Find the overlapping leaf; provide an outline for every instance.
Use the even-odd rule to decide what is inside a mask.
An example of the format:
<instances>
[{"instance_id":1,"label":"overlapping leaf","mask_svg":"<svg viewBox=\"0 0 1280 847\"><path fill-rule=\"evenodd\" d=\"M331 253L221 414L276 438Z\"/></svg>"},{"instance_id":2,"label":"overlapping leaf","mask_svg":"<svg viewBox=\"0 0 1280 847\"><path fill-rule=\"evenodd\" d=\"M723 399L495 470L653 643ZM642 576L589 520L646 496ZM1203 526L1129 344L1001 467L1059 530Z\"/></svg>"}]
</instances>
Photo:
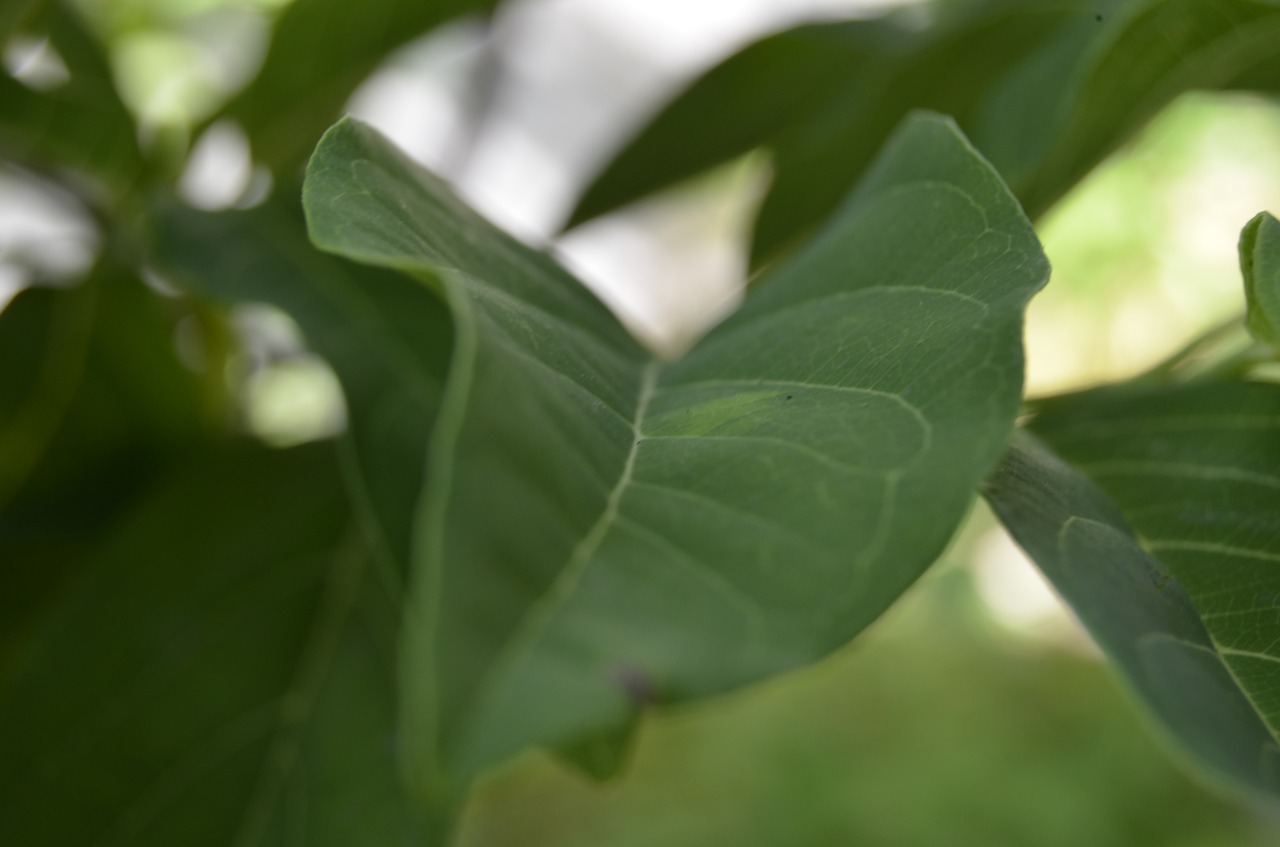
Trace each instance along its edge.
<instances>
[{"instance_id":1,"label":"overlapping leaf","mask_svg":"<svg viewBox=\"0 0 1280 847\"><path fill-rule=\"evenodd\" d=\"M1280 651L1280 570L1275 566L1280 559L1280 385L1227 382L1185 386L1099 390L1046 404L1035 420L1035 430L1061 455L1097 482L1121 509L1145 549L1163 563L1187 591L1217 649L1246 694L1273 732L1280 730Z\"/></svg>"},{"instance_id":2,"label":"overlapping leaf","mask_svg":"<svg viewBox=\"0 0 1280 847\"><path fill-rule=\"evenodd\" d=\"M918 115L902 126L855 195L806 251L763 283L754 298L677 363L662 363L641 349L601 304L554 262L498 233L368 127L346 120L328 133L310 164L304 196L313 238L321 247L412 274L443 294L453 315L455 343L444 400L432 439L427 489L402 646L403 719L417 778L432 785L440 770L467 776L533 743L564 747L618 732L647 702L705 696L811 661L847 640L878 615L936 557L1007 438L1021 391L1021 310L1048 271L1028 223L995 174L944 119Z\"/></svg>"},{"instance_id":3,"label":"overlapping leaf","mask_svg":"<svg viewBox=\"0 0 1280 847\"><path fill-rule=\"evenodd\" d=\"M1231 650L1220 653L1214 642L1245 621L1265 621L1268 612L1244 598L1261 596L1257 576L1229 570L1230 560L1216 557L1212 542L1196 541L1202 557L1194 561L1169 559L1169 568L1159 560L1188 542L1152 540L1140 529L1136 535L1119 510L1103 491L1029 435L1021 432L984 491L1005 525L1076 612L1165 730L1201 764L1236 787L1273 801L1280 795L1280 748L1258 711L1257 675L1243 677ZM1158 442L1170 432L1202 436L1210 421L1154 417L1133 417L1125 424L1082 418L1058 433L1067 444L1115 436ZM1169 510L1167 495L1150 505L1129 503L1128 515L1141 528L1157 513L1189 522L1179 530L1196 536L1228 514L1220 495L1200 489L1180 492L1181 506ZM1206 591L1201 582L1183 583L1178 577L1221 570L1216 579L1223 592ZM1177 490L1187 468L1158 480L1159 488ZM1201 616L1192 600L1214 610ZM1223 613L1222 609L1237 609L1243 614ZM1272 609L1270 629L1276 628Z\"/></svg>"},{"instance_id":4,"label":"overlapping leaf","mask_svg":"<svg viewBox=\"0 0 1280 847\"><path fill-rule=\"evenodd\" d=\"M1179 93L1194 88L1244 87L1276 91L1280 65L1274 46L1280 35L1280 6L1270 0L1204 3L1197 0L1079 0L1050 4L985 0L940 5L937 18L922 27L919 8L905 9L880 20L799 27L755 43L708 73L675 101L615 159L584 196L572 220L579 222L760 145L773 151L774 181L756 223L754 255L757 262L777 258L800 243L838 204L870 162L882 139L910 108L927 107L951 114L1002 174L1031 216L1039 215L1101 159Z\"/></svg>"},{"instance_id":5,"label":"overlapping leaf","mask_svg":"<svg viewBox=\"0 0 1280 847\"><path fill-rule=\"evenodd\" d=\"M330 447L280 453L242 446L203 454L156 487L90 557L83 580L32 645L18 678L0 696L0 842L51 846L298 844L333 845L427 843L397 778L392 688L397 600L364 578L367 557L353 528Z\"/></svg>"}]
</instances>

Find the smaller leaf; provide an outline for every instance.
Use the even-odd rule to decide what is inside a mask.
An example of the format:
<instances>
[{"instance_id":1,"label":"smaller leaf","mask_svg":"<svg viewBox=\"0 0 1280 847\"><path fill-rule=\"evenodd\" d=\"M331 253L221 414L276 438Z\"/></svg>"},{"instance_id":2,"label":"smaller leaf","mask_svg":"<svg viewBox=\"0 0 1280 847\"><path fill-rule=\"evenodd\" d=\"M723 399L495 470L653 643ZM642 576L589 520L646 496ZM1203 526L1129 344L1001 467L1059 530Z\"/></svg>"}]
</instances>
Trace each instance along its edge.
<instances>
[{"instance_id":1,"label":"smaller leaf","mask_svg":"<svg viewBox=\"0 0 1280 847\"><path fill-rule=\"evenodd\" d=\"M1272 345L1280 345L1280 221L1267 212L1262 212L1250 221L1242 231L1239 245L1240 261L1248 304L1247 325L1252 335L1259 340Z\"/></svg>"},{"instance_id":2,"label":"smaller leaf","mask_svg":"<svg viewBox=\"0 0 1280 847\"><path fill-rule=\"evenodd\" d=\"M1237 683L1272 731L1280 737L1280 697L1276 697L1280 665L1280 574L1275 567L1280 551L1280 386L1269 383L1203 380L1181 385L1120 384L1042 402L1031 425L1038 437L1089 477L1118 505L1146 549L1174 574L1189 595Z\"/></svg>"},{"instance_id":3,"label":"smaller leaf","mask_svg":"<svg viewBox=\"0 0 1280 847\"><path fill-rule=\"evenodd\" d=\"M1164 730L1202 765L1236 787L1256 795L1280 799L1280 747L1222 658L1182 584L1157 560L1144 551L1115 504L1099 488L1023 430L983 490L1005 526L1073 609Z\"/></svg>"}]
</instances>

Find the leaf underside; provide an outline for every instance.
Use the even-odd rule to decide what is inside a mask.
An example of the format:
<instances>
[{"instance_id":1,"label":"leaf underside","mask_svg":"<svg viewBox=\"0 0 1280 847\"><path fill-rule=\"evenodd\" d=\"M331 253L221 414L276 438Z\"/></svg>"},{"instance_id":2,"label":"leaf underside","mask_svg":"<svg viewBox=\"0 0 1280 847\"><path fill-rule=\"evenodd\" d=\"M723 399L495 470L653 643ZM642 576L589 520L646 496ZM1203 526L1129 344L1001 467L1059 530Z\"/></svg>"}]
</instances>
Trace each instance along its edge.
<instances>
[{"instance_id":1,"label":"leaf underside","mask_svg":"<svg viewBox=\"0 0 1280 847\"><path fill-rule=\"evenodd\" d=\"M1280 769L1275 739L1280 723L1280 653L1279 579L1275 566L1280 538L1280 386L1244 382L1152 387L1120 386L1044 403L1031 428L1062 460L1028 436L1011 453L989 485L988 496L1011 531L1088 626L1168 730L1201 763L1237 785L1274 798L1280 789Z\"/></svg>"},{"instance_id":2,"label":"leaf underside","mask_svg":"<svg viewBox=\"0 0 1280 847\"><path fill-rule=\"evenodd\" d=\"M418 778L467 777L531 744L582 750L592 739L617 737L647 703L707 696L813 661L849 639L879 614L940 552L1011 430L1021 389L1022 308L1048 272L1027 220L996 176L947 120L919 114L903 124L858 190L806 250L770 275L745 305L678 362L662 362L639 347L592 294L547 257L517 243L466 209L439 183L370 129L348 119L325 136L309 168L303 196L313 240L324 249L402 271L441 293L451 310L455 340L447 385L431 443L402 647L403 725Z\"/></svg>"},{"instance_id":3,"label":"leaf underside","mask_svg":"<svg viewBox=\"0 0 1280 847\"><path fill-rule=\"evenodd\" d=\"M1159 559L1186 589L1214 643L1240 685L1273 732L1280 730L1280 614L1280 572L1276 567L1280 545L1280 385L1226 382L1141 390L1100 390L1046 405L1034 423L1034 429L1053 449L1096 481L1118 505L1148 552Z\"/></svg>"}]
</instances>

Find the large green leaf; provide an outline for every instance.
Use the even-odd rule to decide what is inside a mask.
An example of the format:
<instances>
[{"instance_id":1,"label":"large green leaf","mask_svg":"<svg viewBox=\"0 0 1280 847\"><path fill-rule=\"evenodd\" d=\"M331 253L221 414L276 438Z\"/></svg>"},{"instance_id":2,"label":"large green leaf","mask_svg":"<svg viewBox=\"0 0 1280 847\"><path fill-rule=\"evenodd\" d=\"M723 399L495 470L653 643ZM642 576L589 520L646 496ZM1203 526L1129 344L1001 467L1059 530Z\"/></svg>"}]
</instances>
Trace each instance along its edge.
<instances>
[{"instance_id":1,"label":"large green leaf","mask_svg":"<svg viewBox=\"0 0 1280 847\"><path fill-rule=\"evenodd\" d=\"M499 0L430 0L426 3L401 0L367 0L358 4L340 0L295 0L278 21L264 65L256 79L229 104L223 114L241 122L250 138L255 158L292 179L292 168L300 167L322 132L339 116L347 98L390 52L449 19L468 13L487 13Z\"/></svg>"},{"instance_id":2,"label":"large green leaf","mask_svg":"<svg viewBox=\"0 0 1280 847\"><path fill-rule=\"evenodd\" d=\"M1021 433L985 487L985 494L1009 530L1072 607L1164 729L1202 765L1231 784L1274 801L1280 794L1280 747L1252 703L1237 683L1239 669L1229 650L1221 655L1210 632L1218 630L1223 608L1238 608L1245 616L1234 618L1237 626L1247 618L1260 622L1267 613L1246 611L1238 598L1266 590L1237 572L1219 577L1223 606L1194 586L1190 596L1179 579L1185 568L1167 568L1149 551L1168 552L1140 530L1136 536L1115 504L1097 486L1026 433ZM1178 428L1151 417L1129 421L1135 426L1115 428L1102 421L1087 430L1102 439L1104 431L1157 441ZM1197 502L1192 498L1210 493L1203 490L1185 496L1183 514L1191 513L1186 531L1195 534L1196 514L1217 511L1220 495ZM1149 507L1141 501L1127 513L1140 526ZM1229 562L1205 558L1198 567L1205 571ZM1202 617L1192 600L1210 605ZM1159 484L1167 489L1178 484L1165 477ZM1081 418L1076 432L1082 435L1087 419Z\"/></svg>"},{"instance_id":3,"label":"large green leaf","mask_svg":"<svg viewBox=\"0 0 1280 847\"><path fill-rule=\"evenodd\" d=\"M1021 311L1048 271L1029 224L995 174L945 119L919 114L903 124L854 196L806 251L771 275L748 302L677 363L662 362L640 348L589 291L549 259L497 231L370 128L348 119L329 131L312 159L303 195L314 241L326 249L407 272L444 296L453 315L455 343L443 404L432 438L428 476L402 646L403 722L415 775L430 788L442 773L468 776L533 743L570 748L595 737L614 737L649 703L710 695L820 658L864 628L938 555L1004 445L1021 394Z\"/></svg>"},{"instance_id":4,"label":"large green leaf","mask_svg":"<svg viewBox=\"0 0 1280 847\"><path fill-rule=\"evenodd\" d=\"M885 136L911 108L925 107L951 114L996 167L1034 218L1046 209L1092 167L1179 93L1193 88L1245 86L1273 91L1280 85L1280 64L1274 46L1280 36L1280 7L1272 0L1229 0L1207 4L1198 0L1076 0L1047 4L1000 0L944 4L935 21L921 29L919 9L906 9L876 21L807 26L772 36L745 48L692 85L631 142L587 191L571 221L580 222L762 144L772 151L775 177L756 224L754 254L757 261L772 259L794 247L836 207L867 166Z\"/></svg>"},{"instance_id":5,"label":"large green leaf","mask_svg":"<svg viewBox=\"0 0 1280 847\"><path fill-rule=\"evenodd\" d=\"M0 74L0 155L33 166L90 179L109 192L94 198L105 202L118 201L136 183L145 166L138 146L136 125L114 87L106 56L72 8L57 0L30 3L15 23L15 32L1 34L45 38L62 59L70 75L66 83L45 92L31 89L7 74Z\"/></svg>"},{"instance_id":6,"label":"large green leaf","mask_svg":"<svg viewBox=\"0 0 1280 847\"><path fill-rule=\"evenodd\" d=\"M91 557L83 580L31 646L21 673L0 698L0 843L59 847L122 845L408 845L425 843L398 782L393 714L394 639L398 600L364 578L367 559L349 518L336 466L329 447L281 453L243 446L204 454L157 486Z\"/></svg>"},{"instance_id":7,"label":"large green leaf","mask_svg":"<svg viewBox=\"0 0 1280 847\"><path fill-rule=\"evenodd\" d=\"M1064 397L1041 405L1033 428L1053 449L1093 479L1116 502L1147 551L1158 558L1182 584L1201 615L1205 627L1241 687L1273 732L1280 730L1280 600L1280 443L1280 385L1225 382L1155 387L1118 387Z\"/></svg>"}]
</instances>

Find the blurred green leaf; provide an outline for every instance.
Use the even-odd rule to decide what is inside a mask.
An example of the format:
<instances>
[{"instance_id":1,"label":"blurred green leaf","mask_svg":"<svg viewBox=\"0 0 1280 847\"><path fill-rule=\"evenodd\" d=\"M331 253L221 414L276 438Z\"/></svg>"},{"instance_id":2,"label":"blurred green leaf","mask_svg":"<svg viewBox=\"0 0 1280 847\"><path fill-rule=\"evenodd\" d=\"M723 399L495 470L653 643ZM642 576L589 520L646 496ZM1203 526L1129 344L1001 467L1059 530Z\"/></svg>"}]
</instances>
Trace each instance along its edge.
<instances>
[{"instance_id":1,"label":"blurred green leaf","mask_svg":"<svg viewBox=\"0 0 1280 847\"><path fill-rule=\"evenodd\" d=\"M1280 34L1280 6L1270 0L1229 0L1213 4L1190 0L1069 0L1049 5L1003 0L942 4L935 20L921 27L921 9L907 8L875 21L805 26L752 44L693 84L628 145L587 190L570 222L576 224L756 146L772 150L775 176L756 223L753 255L757 263L773 259L799 244L839 203L870 162L881 141L909 109L924 107L952 114L1005 179L1033 218L1042 213L1097 163L1177 95L1192 88L1248 86L1274 92L1280 85L1280 65L1274 46ZM778 85L766 77L778 67Z\"/></svg>"},{"instance_id":2,"label":"blurred green leaf","mask_svg":"<svg viewBox=\"0 0 1280 847\"><path fill-rule=\"evenodd\" d=\"M255 159L268 165L277 175L292 179L324 130L341 115L342 107L355 88L394 50L444 22L464 14L487 14L499 0L432 0L418 3L411 0L367 0L358 4L340 0L295 0L277 22L265 63L257 78L229 104L222 114L239 122L248 134Z\"/></svg>"},{"instance_id":3,"label":"blurred green leaf","mask_svg":"<svg viewBox=\"0 0 1280 847\"><path fill-rule=\"evenodd\" d=\"M774 35L754 44L716 66L664 109L612 160L581 197L567 225L571 227L770 142L824 106L867 65L866 56L850 48L850 43L869 53L875 46L908 40L907 30L890 19L850 25L805 26Z\"/></svg>"},{"instance_id":4,"label":"blurred green leaf","mask_svg":"<svg viewBox=\"0 0 1280 847\"><path fill-rule=\"evenodd\" d=\"M54 0L30 4L9 36L46 38L70 74L66 82L43 91L30 88L8 74L0 74L0 155L32 166L70 176L78 187L98 190L94 199L110 203L128 194L145 168L137 140L137 127L115 89L105 53L68 4Z\"/></svg>"},{"instance_id":5,"label":"blurred green leaf","mask_svg":"<svg viewBox=\"0 0 1280 847\"><path fill-rule=\"evenodd\" d=\"M1248 306L1247 323L1249 330L1257 339L1280 347L1280 221L1264 211L1250 221L1242 232L1239 246L1240 260Z\"/></svg>"},{"instance_id":6,"label":"blurred green leaf","mask_svg":"<svg viewBox=\"0 0 1280 847\"><path fill-rule=\"evenodd\" d=\"M1153 508L1165 514L1163 527L1199 537L1216 522L1194 516L1219 509L1220 495L1198 502L1208 491L1188 492L1166 476L1158 484L1180 492L1180 504L1169 512L1151 500L1121 500L1138 532L1103 491L1025 432L1019 434L1009 452L985 486L985 494L1008 529L1071 606L1165 730L1203 766L1236 787L1275 801L1280 797L1280 747L1257 711L1266 705L1257 686L1257 672L1240 677L1240 668L1229 650L1223 656L1216 647L1228 633L1258 625L1267 615L1239 599L1264 590L1256 579L1245 583L1237 573L1225 579L1236 591L1212 593L1203 590L1204 573L1230 564L1211 541L1195 542L1203 556L1189 569L1175 558L1167 569L1151 552L1165 558L1171 542L1147 535ZM1090 443L1107 431L1117 438L1156 441L1179 427L1154 425L1152 418L1105 422L1090 418ZM1125 444L1115 453L1136 467L1145 462ZM1073 432L1068 444L1085 431L1080 425L1059 431L1050 423L1049 434ZM1197 580L1180 582L1181 575L1199 572ZM1203 423L1186 435L1204 436ZM1186 477L1186 466L1172 476Z\"/></svg>"},{"instance_id":7,"label":"blurred green leaf","mask_svg":"<svg viewBox=\"0 0 1280 847\"><path fill-rule=\"evenodd\" d=\"M75 553L97 540L159 470L192 446L216 438L227 422L218 385L182 366L175 355L174 332L179 319L194 325L196 313L176 301L158 298L131 275L108 262L103 262L83 285L71 290L33 288L22 291L0 315L0 586L0 660L5 656L8 638L28 627L67 581L78 560ZM216 368L216 351L208 350L209 368Z\"/></svg>"},{"instance_id":8,"label":"blurred green leaf","mask_svg":"<svg viewBox=\"0 0 1280 847\"><path fill-rule=\"evenodd\" d=\"M367 126L344 120L325 136L310 165L303 195L313 239L324 249L407 272L443 295L454 316L455 349L431 451L421 538L406 612L403 719L416 776L430 785L448 775L469 776L532 744L574 748L627 726L647 703L707 696L817 659L865 628L939 553L1007 439L1021 392L1021 309L1048 272L1029 224L997 177L946 120L920 114L904 124L858 191L808 250L767 279L747 304L679 362L665 364L643 351L589 292L550 259L501 234Z\"/></svg>"},{"instance_id":9,"label":"blurred green leaf","mask_svg":"<svg viewBox=\"0 0 1280 847\"><path fill-rule=\"evenodd\" d=\"M154 216L158 259L177 279L202 294L224 302L268 302L296 319L312 347L334 367L352 411L350 451L355 464L354 481L371 542L388 551L397 564L394 582L402 581L412 539L412 525L422 484L426 447L440 400L454 337L447 309L435 294L403 276L317 252L308 240L303 220L280 201L249 211L206 214L172 204L157 205Z\"/></svg>"},{"instance_id":10,"label":"blurred green leaf","mask_svg":"<svg viewBox=\"0 0 1280 847\"><path fill-rule=\"evenodd\" d=\"M0 843L56 846L303 844L342 847L423 843L396 775L392 688L397 601L365 579L366 557L351 526L337 468L328 448L312 448L284 453L243 446L203 454L156 486L93 554L80 583L31 646L21 671L0 701Z\"/></svg>"}]
</instances>

